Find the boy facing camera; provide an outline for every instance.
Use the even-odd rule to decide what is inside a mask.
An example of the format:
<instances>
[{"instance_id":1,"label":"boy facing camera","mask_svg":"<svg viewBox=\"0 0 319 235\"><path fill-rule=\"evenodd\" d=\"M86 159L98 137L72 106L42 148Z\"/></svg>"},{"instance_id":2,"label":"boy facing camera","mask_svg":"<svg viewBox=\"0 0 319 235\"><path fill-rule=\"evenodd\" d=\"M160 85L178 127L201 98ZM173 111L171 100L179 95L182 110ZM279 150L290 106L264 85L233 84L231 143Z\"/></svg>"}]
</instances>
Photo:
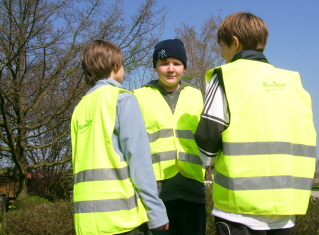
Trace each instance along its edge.
<instances>
[{"instance_id":1,"label":"boy facing camera","mask_svg":"<svg viewBox=\"0 0 319 235\"><path fill-rule=\"evenodd\" d=\"M158 183L159 196L163 201L166 207L170 225L169 230L163 231L151 231L155 235L205 235L206 221L204 174L203 162L194 138L195 133L203 106L203 97L200 91L192 87L181 82L182 76L187 66L187 57L183 42L178 39L170 39L159 42L155 45L153 55L153 67L159 79L153 80L134 91L140 105L146 127L148 133L152 156L151 157L155 176Z\"/></svg>"}]
</instances>

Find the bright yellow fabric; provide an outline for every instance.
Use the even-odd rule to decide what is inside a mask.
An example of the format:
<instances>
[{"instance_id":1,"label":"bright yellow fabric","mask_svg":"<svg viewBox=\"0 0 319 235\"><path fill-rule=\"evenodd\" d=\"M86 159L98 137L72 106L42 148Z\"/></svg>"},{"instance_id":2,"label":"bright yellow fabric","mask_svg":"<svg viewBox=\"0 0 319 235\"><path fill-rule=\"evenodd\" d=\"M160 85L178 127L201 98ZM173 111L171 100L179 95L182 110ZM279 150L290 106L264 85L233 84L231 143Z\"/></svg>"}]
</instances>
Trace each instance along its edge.
<instances>
[{"instance_id":1,"label":"bright yellow fabric","mask_svg":"<svg viewBox=\"0 0 319 235\"><path fill-rule=\"evenodd\" d=\"M197 146L194 139L194 134L196 130L203 107L203 99L200 91L189 86L185 86L181 91L175 110L174 115L169 106L158 90L152 87L143 87L134 91L140 105L147 131L149 136L162 130L171 130L171 135L167 137L162 136L162 137L155 140L150 142L151 151L153 156L153 167L155 176L157 181L171 178L179 172L185 177L197 180L200 182L204 182L204 171ZM164 154L171 156L170 160L154 162L154 156L159 154ZM180 137L179 133L186 133L187 137ZM186 154L186 160L180 158ZM188 161L188 156L192 159Z\"/></svg>"},{"instance_id":2,"label":"bright yellow fabric","mask_svg":"<svg viewBox=\"0 0 319 235\"><path fill-rule=\"evenodd\" d=\"M121 209L128 206L123 204L120 211L115 207L106 212L85 212L85 209L79 207L82 211L74 214L75 226L77 234L110 234L121 233L132 230L148 220L144 207L135 191L134 187L129 177L121 180L117 179L108 179L106 174L105 179L100 179L101 175L91 175L85 172L92 172L100 170L110 171L115 170L126 169L127 165L125 161L120 161L120 158L114 150L112 143L112 134L114 129L116 114L116 106L119 93L127 91L109 85L101 87L84 97L74 111L71 122L72 152L73 171L76 179L76 175L83 174L89 179L74 183L73 200L75 205L81 205L85 202L93 203L99 203L103 200L108 200L127 199L135 196L134 202L137 206L130 209Z\"/></svg>"},{"instance_id":3,"label":"bright yellow fabric","mask_svg":"<svg viewBox=\"0 0 319 235\"><path fill-rule=\"evenodd\" d=\"M271 64L242 59L219 67L222 72L226 95L230 112L230 126L222 133L222 137L224 146L234 144L245 151L250 152L253 147L249 148L250 144L274 144L274 148L269 149L265 148L256 149L262 154L240 155L228 154L225 149L215 158L215 173L222 177L215 181L213 186L214 205L223 211L246 214L275 214L282 215L305 214L307 209L310 194L311 184L315 169L315 156L314 151L316 144L316 133L313 122L311 99L309 95L303 88L298 73L275 68ZM260 177L264 177L271 182L268 189L257 189L259 185L254 185L254 182L262 182ZM282 146L292 146L283 153L271 153L277 145ZM279 180L288 178L296 186L277 188L277 185L286 185ZM311 156L298 156L298 151L303 148L310 149ZM246 182L241 186L248 188L237 190L233 188L242 187L231 184L235 182ZM207 72L206 76L207 82L211 79L214 69ZM297 186L298 182L307 182L304 186ZM223 187L222 184L229 185L229 188ZM279 151L283 150L278 146Z\"/></svg>"}]
</instances>

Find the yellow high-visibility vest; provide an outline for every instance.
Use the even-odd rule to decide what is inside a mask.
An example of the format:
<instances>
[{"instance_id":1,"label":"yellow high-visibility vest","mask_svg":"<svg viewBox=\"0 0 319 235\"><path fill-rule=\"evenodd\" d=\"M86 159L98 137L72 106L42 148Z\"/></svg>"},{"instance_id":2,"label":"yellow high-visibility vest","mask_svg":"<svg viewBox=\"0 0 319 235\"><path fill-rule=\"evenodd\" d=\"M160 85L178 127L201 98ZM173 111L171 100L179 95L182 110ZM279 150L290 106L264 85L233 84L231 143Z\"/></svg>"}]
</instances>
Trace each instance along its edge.
<instances>
[{"instance_id":1,"label":"yellow high-visibility vest","mask_svg":"<svg viewBox=\"0 0 319 235\"><path fill-rule=\"evenodd\" d=\"M200 91L189 86L185 86L181 91L175 110L174 115L169 106L157 88L149 87L143 87L134 91L140 105L146 127L149 137L154 173L157 181L171 178L179 172L185 177L197 180L200 182L204 182L204 172L203 163L200 157L198 149L194 139L194 134L196 130L203 107L203 99Z\"/></svg>"},{"instance_id":2,"label":"yellow high-visibility vest","mask_svg":"<svg viewBox=\"0 0 319 235\"><path fill-rule=\"evenodd\" d=\"M219 67L222 72L226 95L230 112L230 125L222 134L223 148L215 161L215 180L213 186L214 205L221 210L234 213L264 215L273 214L283 215L306 214L315 168L315 160L316 132L314 126L310 95L304 90L298 73L277 68L267 63L241 59ZM211 78L214 70L209 70L206 75L207 82Z\"/></svg>"},{"instance_id":3,"label":"yellow high-visibility vest","mask_svg":"<svg viewBox=\"0 0 319 235\"><path fill-rule=\"evenodd\" d=\"M123 233L132 230L148 220L145 209L138 195L135 190L130 178L128 166L126 161L120 161L120 157L113 148L112 141L112 135L115 123L118 94L126 91L109 85L105 85L82 98L75 110L72 117L71 126L72 150L72 158L74 177L74 189L73 193L74 209L74 217L76 233L85 235L94 234L112 234Z\"/></svg>"}]
</instances>

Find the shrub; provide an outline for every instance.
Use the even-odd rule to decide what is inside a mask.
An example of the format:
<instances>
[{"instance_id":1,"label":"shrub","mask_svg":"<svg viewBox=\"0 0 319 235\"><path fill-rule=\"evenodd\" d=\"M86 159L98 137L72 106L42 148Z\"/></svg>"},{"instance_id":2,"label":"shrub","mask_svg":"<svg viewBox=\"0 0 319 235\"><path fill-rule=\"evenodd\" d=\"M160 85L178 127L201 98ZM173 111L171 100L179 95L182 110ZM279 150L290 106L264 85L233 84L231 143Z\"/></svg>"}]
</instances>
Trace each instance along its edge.
<instances>
[{"instance_id":1,"label":"shrub","mask_svg":"<svg viewBox=\"0 0 319 235\"><path fill-rule=\"evenodd\" d=\"M59 201L52 203L44 199L43 200L36 197L28 197L22 201L28 203L29 200L33 206L29 206L25 205L21 201L15 209L10 209L4 218L3 229L6 235L15 235L19 234L24 235L49 235L53 234L66 235L74 235L75 233L73 222L73 211L72 204L71 200Z\"/></svg>"},{"instance_id":2,"label":"shrub","mask_svg":"<svg viewBox=\"0 0 319 235\"><path fill-rule=\"evenodd\" d=\"M47 203L49 203L50 202L46 199L40 197L34 196L28 196L30 197L26 197L16 200L11 206L11 208L15 210L29 210L35 207L35 206Z\"/></svg>"},{"instance_id":3,"label":"shrub","mask_svg":"<svg viewBox=\"0 0 319 235\"><path fill-rule=\"evenodd\" d=\"M51 171L50 167L47 169L42 168L43 175L39 176L34 176L27 181L28 193L32 194L33 196L37 196L48 199L51 201L62 199L66 199L70 197L69 193L73 188L73 177L70 177L70 170L56 173Z\"/></svg>"},{"instance_id":4,"label":"shrub","mask_svg":"<svg viewBox=\"0 0 319 235\"><path fill-rule=\"evenodd\" d=\"M293 230L293 235L315 235L319 234L319 198L317 198L311 197L310 200L308 209L306 215L297 215L296 220L296 224Z\"/></svg>"}]
</instances>

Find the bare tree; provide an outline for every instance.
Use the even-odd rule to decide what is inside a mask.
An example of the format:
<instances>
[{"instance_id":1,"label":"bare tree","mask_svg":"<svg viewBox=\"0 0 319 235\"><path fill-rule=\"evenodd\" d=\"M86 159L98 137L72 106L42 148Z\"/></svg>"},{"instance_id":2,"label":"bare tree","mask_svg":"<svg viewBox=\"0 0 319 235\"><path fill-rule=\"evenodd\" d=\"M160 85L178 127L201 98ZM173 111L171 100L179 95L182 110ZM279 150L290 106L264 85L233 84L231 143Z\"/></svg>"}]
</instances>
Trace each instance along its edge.
<instances>
[{"instance_id":1,"label":"bare tree","mask_svg":"<svg viewBox=\"0 0 319 235\"><path fill-rule=\"evenodd\" d=\"M120 45L124 52L127 72L132 71L144 63L154 43L162 33L165 15L164 9L157 9L155 0L146 0L129 19L124 13L123 8L124 0L114 0L112 5L104 3L110 1L94 0L83 1L75 0L27 0L23 1L13 0L1 0L0 5L0 146L0 158L7 160L7 166L13 167L18 182L17 191L18 197L27 196L26 177L33 169L41 169L51 167L58 169L57 165L64 164L62 170L70 161L71 157L69 124L72 111L86 88L83 82L83 78L79 63L81 50L86 41L104 38ZM129 75L126 79L130 79Z\"/></svg>"},{"instance_id":2,"label":"bare tree","mask_svg":"<svg viewBox=\"0 0 319 235\"><path fill-rule=\"evenodd\" d=\"M220 54L220 47L217 41L217 30L221 20L220 16L216 17L212 15L209 19L204 22L199 32L197 32L195 27L190 25L187 23L183 23L180 27L176 29L176 36L184 42L187 53L188 60L188 64L186 72L184 74L183 80L195 87L199 89L204 93L206 85L205 80L205 75L208 70L218 66L222 63L223 59Z\"/></svg>"}]
</instances>

